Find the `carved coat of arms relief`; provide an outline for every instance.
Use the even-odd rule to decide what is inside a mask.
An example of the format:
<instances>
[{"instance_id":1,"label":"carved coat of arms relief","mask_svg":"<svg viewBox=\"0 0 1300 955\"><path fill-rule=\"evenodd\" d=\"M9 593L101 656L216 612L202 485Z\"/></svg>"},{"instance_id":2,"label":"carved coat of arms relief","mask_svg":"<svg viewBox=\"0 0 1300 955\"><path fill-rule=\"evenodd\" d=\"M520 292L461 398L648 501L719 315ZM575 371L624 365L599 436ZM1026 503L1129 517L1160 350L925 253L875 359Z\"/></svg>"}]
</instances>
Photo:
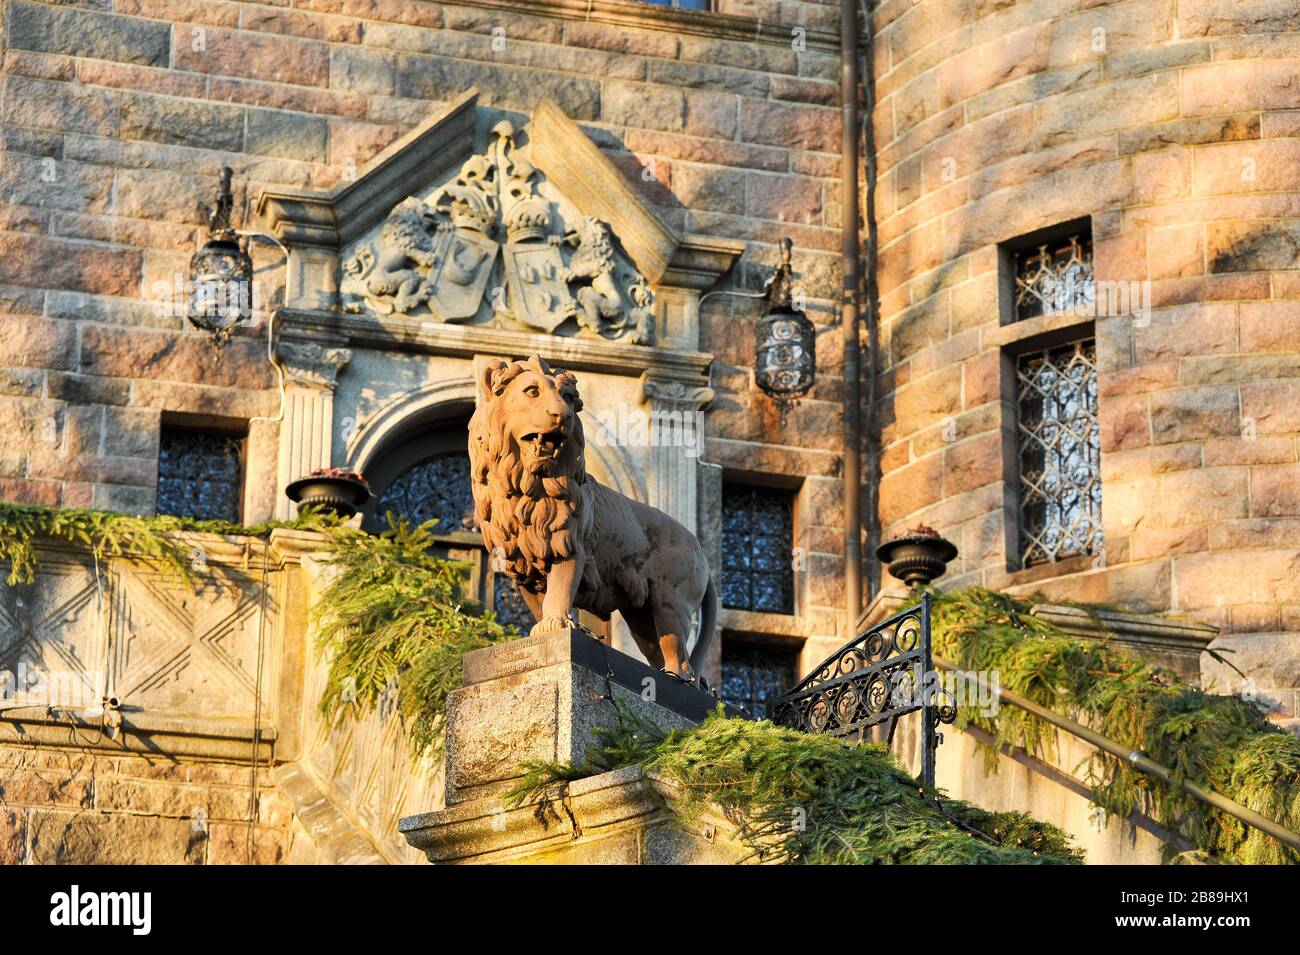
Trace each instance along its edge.
<instances>
[{"instance_id":1,"label":"carved coat of arms relief","mask_svg":"<svg viewBox=\"0 0 1300 955\"><path fill-rule=\"evenodd\" d=\"M582 334L652 343L653 293L644 278L621 254L607 225L594 217L578 215L565 224L556 203L537 192L540 172L516 146L516 132L508 121L492 129L492 141L485 152L468 158L453 181L438 189L427 202L411 196L392 209L375 242L364 242L344 261L342 289L345 311L430 318L434 321L514 327L552 334Z\"/></svg>"}]
</instances>

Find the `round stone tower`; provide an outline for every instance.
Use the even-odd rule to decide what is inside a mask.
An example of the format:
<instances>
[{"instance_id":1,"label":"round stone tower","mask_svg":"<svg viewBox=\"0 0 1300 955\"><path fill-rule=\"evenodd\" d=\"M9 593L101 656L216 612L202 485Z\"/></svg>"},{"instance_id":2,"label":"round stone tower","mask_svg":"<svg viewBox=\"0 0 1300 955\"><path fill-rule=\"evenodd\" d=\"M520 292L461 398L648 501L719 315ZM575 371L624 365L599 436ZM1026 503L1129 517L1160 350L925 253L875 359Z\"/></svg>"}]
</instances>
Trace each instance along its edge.
<instances>
[{"instance_id":1,"label":"round stone tower","mask_svg":"<svg viewBox=\"0 0 1300 955\"><path fill-rule=\"evenodd\" d=\"M884 540L920 522L934 527L961 547L945 586L976 584L1197 617L1223 629L1221 641L1280 720L1295 716L1300 682L1300 185L1300 6L1292 0L887 0L873 12L879 327L871 427L881 448L867 479L878 481L877 516ZM1242 678L1207 659L1202 674L1221 691L1241 689Z\"/></svg>"}]
</instances>

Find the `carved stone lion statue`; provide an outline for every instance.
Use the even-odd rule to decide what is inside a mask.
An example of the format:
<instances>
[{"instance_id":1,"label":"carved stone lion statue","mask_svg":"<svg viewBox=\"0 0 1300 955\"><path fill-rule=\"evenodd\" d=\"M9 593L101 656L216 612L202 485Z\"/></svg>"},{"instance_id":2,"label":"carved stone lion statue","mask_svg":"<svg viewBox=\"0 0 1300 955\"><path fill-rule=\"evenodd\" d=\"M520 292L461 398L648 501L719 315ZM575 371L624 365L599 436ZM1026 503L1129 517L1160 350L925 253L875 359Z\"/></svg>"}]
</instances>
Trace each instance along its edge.
<instances>
[{"instance_id":1,"label":"carved stone lion statue","mask_svg":"<svg viewBox=\"0 0 1300 955\"><path fill-rule=\"evenodd\" d=\"M644 656L652 665L691 680L709 646L717 615L717 595L701 545L691 532L663 512L604 487L586 473L584 436L579 414L582 407L574 374L553 370L536 354L526 361L488 361L478 371L479 404L469 424L469 451L476 518L496 568L513 577L537 621L532 634L552 632L570 625L570 611L579 607L606 621L615 610L621 613ZM700 610L700 638L688 660L686 650L694 612Z\"/></svg>"},{"instance_id":2,"label":"carved stone lion statue","mask_svg":"<svg viewBox=\"0 0 1300 955\"><path fill-rule=\"evenodd\" d=\"M381 230L377 263L366 284L367 292L376 297L391 298L392 311L404 314L428 299L432 291L427 276L412 266L431 268L436 264L431 233L437 229L435 211L414 197L407 197L391 211Z\"/></svg>"},{"instance_id":3,"label":"carved stone lion statue","mask_svg":"<svg viewBox=\"0 0 1300 955\"><path fill-rule=\"evenodd\" d=\"M622 302L614 277L615 259L607 225L595 217L585 216L565 236L565 242L576 247L570 262L563 275L564 280L571 284L582 284L575 293L579 308L579 321L583 327L600 332L607 320L621 318Z\"/></svg>"}]
</instances>

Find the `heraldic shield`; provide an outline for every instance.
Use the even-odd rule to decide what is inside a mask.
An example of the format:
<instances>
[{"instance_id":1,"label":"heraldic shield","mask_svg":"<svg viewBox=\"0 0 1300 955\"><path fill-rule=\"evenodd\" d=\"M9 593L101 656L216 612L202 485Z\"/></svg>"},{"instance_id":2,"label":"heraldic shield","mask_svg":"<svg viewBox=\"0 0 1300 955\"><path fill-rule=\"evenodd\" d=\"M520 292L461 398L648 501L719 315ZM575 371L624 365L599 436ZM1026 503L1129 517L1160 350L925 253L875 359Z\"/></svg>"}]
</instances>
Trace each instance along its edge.
<instances>
[{"instance_id":1,"label":"heraldic shield","mask_svg":"<svg viewBox=\"0 0 1300 955\"><path fill-rule=\"evenodd\" d=\"M510 303L515 319L529 326L550 333L576 313L577 306L564 279L565 267L559 248L549 242L534 242L509 243L505 246L503 259L510 297Z\"/></svg>"},{"instance_id":2,"label":"heraldic shield","mask_svg":"<svg viewBox=\"0 0 1300 955\"><path fill-rule=\"evenodd\" d=\"M436 259L431 280L432 291L427 303L430 310L439 321L452 322L471 318L477 314L493 269L499 244L482 233L465 227L440 232L434 251Z\"/></svg>"}]
</instances>

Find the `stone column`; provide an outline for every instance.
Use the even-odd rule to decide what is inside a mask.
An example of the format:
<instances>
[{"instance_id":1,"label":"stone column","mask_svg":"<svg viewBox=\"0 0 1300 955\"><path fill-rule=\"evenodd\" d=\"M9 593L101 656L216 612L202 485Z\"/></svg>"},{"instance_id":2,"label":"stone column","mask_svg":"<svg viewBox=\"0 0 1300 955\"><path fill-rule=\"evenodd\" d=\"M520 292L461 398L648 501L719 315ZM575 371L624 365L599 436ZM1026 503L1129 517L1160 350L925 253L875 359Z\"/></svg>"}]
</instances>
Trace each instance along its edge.
<instances>
[{"instance_id":1,"label":"stone column","mask_svg":"<svg viewBox=\"0 0 1300 955\"><path fill-rule=\"evenodd\" d=\"M641 375L642 401L650 413L650 465L647 477L649 503L673 517L694 533L698 523L698 466L704 439L703 411L714 398L714 392L705 381L676 379L650 370Z\"/></svg>"},{"instance_id":2,"label":"stone column","mask_svg":"<svg viewBox=\"0 0 1300 955\"><path fill-rule=\"evenodd\" d=\"M339 374L352 358L350 349L305 341L282 340L277 347L277 354L285 372L284 418L281 422L275 517L286 520L293 516L293 507L283 492L289 483L317 468L328 467L332 462L333 396Z\"/></svg>"}]
</instances>

